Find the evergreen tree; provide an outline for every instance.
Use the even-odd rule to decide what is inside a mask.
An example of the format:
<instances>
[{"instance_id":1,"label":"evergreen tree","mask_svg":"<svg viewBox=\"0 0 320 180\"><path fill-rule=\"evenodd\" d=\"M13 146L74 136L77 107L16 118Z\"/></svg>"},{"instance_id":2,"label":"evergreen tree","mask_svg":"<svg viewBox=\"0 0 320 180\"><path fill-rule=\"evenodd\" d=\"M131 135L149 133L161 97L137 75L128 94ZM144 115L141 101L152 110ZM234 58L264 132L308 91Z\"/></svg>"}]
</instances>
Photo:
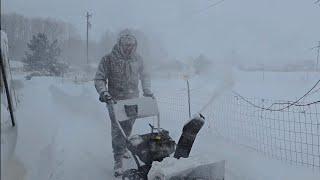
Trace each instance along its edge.
<instances>
[{"instance_id":1,"label":"evergreen tree","mask_svg":"<svg viewBox=\"0 0 320 180\"><path fill-rule=\"evenodd\" d=\"M30 41L27 45L29 52L26 52L26 57L24 60L25 65L24 67L26 71L37 72L41 75L52 75L57 76L61 75L66 72L67 68L68 68L66 64L59 61L60 53L61 55L61 50L58 44L57 40L50 42L47 37L44 33L38 33L37 35L33 35L32 39Z\"/></svg>"}]
</instances>

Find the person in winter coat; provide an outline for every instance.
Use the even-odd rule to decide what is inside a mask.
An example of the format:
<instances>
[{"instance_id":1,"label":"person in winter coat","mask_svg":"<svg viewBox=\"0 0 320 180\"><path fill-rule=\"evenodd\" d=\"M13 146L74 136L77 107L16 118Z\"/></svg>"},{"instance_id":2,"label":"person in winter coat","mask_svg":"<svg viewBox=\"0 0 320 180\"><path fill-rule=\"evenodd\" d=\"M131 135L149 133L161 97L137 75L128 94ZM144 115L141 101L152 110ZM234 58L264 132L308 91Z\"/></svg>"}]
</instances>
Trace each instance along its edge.
<instances>
[{"instance_id":1,"label":"person in winter coat","mask_svg":"<svg viewBox=\"0 0 320 180\"><path fill-rule=\"evenodd\" d=\"M94 79L95 87L100 96L99 100L108 104L109 107L114 103L118 100L130 99L139 97L139 79L141 83L144 97L153 97L153 94L150 89L151 83L149 74L148 74L141 56L137 54L136 50L137 46L137 40L130 30L126 29L119 34L118 42L114 46L112 52L103 57L99 65ZM114 157L114 175L119 176L123 174L122 164L122 160L129 157L125 141L118 126L114 122L113 115L113 111L109 109L109 115L111 120L112 130L112 145ZM131 133L135 119L119 122L128 137Z\"/></svg>"}]
</instances>

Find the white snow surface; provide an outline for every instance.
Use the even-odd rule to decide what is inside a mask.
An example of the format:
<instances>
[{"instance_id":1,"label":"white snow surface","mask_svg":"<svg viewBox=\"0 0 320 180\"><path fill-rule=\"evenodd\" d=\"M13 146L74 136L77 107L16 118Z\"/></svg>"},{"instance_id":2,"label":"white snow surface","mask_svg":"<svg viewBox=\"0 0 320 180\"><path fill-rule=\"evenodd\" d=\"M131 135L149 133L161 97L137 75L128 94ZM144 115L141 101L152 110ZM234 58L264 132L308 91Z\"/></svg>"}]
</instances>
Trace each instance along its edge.
<instances>
[{"instance_id":1,"label":"white snow surface","mask_svg":"<svg viewBox=\"0 0 320 180\"><path fill-rule=\"evenodd\" d=\"M85 180L89 179L100 180L113 179L113 157L111 145L111 125L105 105L98 101L98 96L92 82L82 83L81 84L59 78L43 77L35 77L28 81L21 76L14 77L23 81L24 87L18 92L21 97L21 104L17 112L18 128L18 140L15 155L18 162L13 166L6 177L9 180L13 180L11 173L23 180L76 180ZM226 180L299 180L303 179L314 180L320 180L320 172L309 168L291 165L287 163L272 159L250 149L229 143L214 135L209 127L215 125L206 118L206 124L200 132L193 146L191 156L196 157L200 155L204 155L213 161L226 160ZM319 73L267 73L263 81L259 72L237 72L231 75L234 84L233 89L249 97L255 96L276 99L290 99L301 96L320 77ZM171 136L177 141L181 133L184 123L189 119L188 115L185 80L180 79L153 79L153 89L158 100L161 117L161 127L170 131ZM190 80L192 91L199 96L192 99L192 114L196 113L205 105L212 95L221 93L212 92L224 83L224 77L214 74L208 78L197 77ZM133 134L149 132L150 128L145 121L136 121ZM135 167L134 162L128 161L126 167ZM231 89L222 89L223 93ZM151 118L150 123L156 120Z\"/></svg>"},{"instance_id":2,"label":"white snow surface","mask_svg":"<svg viewBox=\"0 0 320 180\"><path fill-rule=\"evenodd\" d=\"M153 162L152 167L150 170L148 175L148 179L153 180L157 179L158 180L166 180L175 177L183 175L186 176L186 174L193 170L194 170L194 168L215 167L212 170L213 174L212 175L215 177L210 177L215 179L216 180L222 180L224 177L224 173L225 161L216 162L212 162L212 158L210 156L209 158L205 156L196 156L198 157L180 158L179 160L173 157L169 157L164 159L162 162ZM204 177L208 177L208 176L212 174L210 172L208 174L204 175Z\"/></svg>"}]
</instances>

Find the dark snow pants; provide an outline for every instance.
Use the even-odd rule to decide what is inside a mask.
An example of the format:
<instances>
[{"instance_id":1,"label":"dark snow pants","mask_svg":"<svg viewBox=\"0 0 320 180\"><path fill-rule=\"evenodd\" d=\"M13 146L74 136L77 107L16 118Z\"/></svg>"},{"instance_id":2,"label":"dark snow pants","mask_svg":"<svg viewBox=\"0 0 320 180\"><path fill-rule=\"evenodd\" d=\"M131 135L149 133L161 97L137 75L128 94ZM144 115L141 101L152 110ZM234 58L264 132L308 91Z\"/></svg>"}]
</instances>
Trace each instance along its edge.
<instances>
[{"instance_id":1,"label":"dark snow pants","mask_svg":"<svg viewBox=\"0 0 320 180\"><path fill-rule=\"evenodd\" d=\"M113 118L116 116L114 116L112 108L108 104L108 109L109 115L111 122L111 127L112 145L114 157L115 160L121 158L126 151L126 143L121 131L116 123L116 119ZM128 120L120 122L120 124L126 136L130 136L130 133L131 135L133 124L134 126L135 119L131 119L129 120Z\"/></svg>"}]
</instances>

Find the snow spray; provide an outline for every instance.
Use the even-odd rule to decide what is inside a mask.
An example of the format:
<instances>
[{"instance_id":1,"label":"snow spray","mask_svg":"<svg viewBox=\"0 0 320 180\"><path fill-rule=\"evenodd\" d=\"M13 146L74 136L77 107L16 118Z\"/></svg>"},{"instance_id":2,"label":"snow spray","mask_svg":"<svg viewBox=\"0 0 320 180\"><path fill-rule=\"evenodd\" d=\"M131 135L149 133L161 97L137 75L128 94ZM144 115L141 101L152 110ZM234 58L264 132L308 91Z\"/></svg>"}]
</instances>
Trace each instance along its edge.
<instances>
[{"instance_id":1,"label":"snow spray","mask_svg":"<svg viewBox=\"0 0 320 180\"><path fill-rule=\"evenodd\" d=\"M207 103L203 106L199 112L199 113L203 113L203 112L209 105L213 103L213 101L217 99L219 97L225 92L230 89L234 86L234 80L232 72L232 69L225 66L222 69L222 78L219 84L215 89L212 94L211 97Z\"/></svg>"}]
</instances>

